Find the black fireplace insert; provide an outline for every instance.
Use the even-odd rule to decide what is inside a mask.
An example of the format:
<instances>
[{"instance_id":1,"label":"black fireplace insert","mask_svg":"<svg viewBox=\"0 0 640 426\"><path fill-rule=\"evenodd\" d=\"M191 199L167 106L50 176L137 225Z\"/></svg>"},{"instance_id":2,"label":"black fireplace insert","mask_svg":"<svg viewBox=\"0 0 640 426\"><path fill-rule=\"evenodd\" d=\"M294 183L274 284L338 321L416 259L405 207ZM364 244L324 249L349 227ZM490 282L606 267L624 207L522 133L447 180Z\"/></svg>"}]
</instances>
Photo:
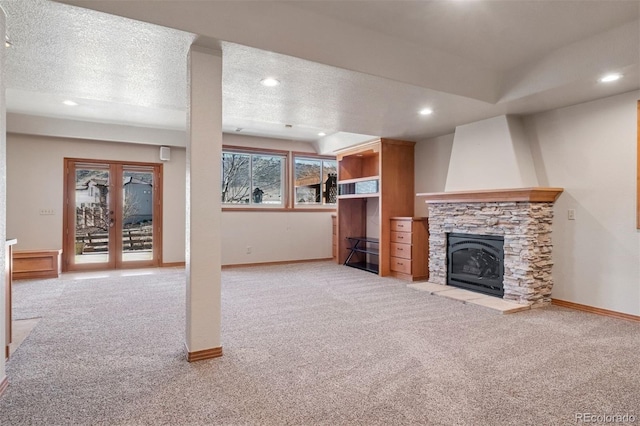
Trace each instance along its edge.
<instances>
[{"instance_id":1,"label":"black fireplace insert","mask_svg":"<svg viewBox=\"0 0 640 426\"><path fill-rule=\"evenodd\" d=\"M500 297L504 295L503 283L504 269L504 238L500 236L449 233L447 241L447 285L454 286L486 294Z\"/></svg>"}]
</instances>

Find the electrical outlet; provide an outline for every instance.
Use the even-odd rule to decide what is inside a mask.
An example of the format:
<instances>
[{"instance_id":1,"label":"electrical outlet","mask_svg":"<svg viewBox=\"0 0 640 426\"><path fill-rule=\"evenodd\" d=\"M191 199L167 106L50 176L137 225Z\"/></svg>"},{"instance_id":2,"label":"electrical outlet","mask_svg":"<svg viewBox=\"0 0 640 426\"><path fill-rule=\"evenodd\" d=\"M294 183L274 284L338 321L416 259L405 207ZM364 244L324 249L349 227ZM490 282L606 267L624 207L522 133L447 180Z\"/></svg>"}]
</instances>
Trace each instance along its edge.
<instances>
[{"instance_id":1,"label":"electrical outlet","mask_svg":"<svg viewBox=\"0 0 640 426\"><path fill-rule=\"evenodd\" d=\"M54 209L40 209L39 212L40 215L54 215Z\"/></svg>"},{"instance_id":2,"label":"electrical outlet","mask_svg":"<svg viewBox=\"0 0 640 426\"><path fill-rule=\"evenodd\" d=\"M568 220L575 220L575 210L573 209L568 209Z\"/></svg>"},{"instance_id":3,"label":"electrical outlet","mask_svg":"<svg viewBox=\"0 0 640 426\"><path fill-rule=\"evenodd\" d=\"M252 248L251 246L247 246L246 249L246 254L252 254Z\"/></svg>"}]
</instances>

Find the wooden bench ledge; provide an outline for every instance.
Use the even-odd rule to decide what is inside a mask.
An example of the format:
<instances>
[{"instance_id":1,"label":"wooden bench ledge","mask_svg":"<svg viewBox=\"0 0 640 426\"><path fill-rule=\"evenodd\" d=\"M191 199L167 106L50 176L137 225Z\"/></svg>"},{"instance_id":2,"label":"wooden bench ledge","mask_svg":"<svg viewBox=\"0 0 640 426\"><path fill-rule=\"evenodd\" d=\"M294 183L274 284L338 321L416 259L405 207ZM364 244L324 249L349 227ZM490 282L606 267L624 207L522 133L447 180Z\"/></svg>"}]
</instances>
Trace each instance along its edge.
<instances>
[{"instance_id":1,"label":"wooden bench ledge","mask_svg":"<svg viewBox=\"0 0 640 426\"><path fill-rule=\"evenodd\" d=\"M12 278L15 280L22 279L45 278L55 278L59 277L61 264L60 260L62 249L56 249L52 250L13 250L13 263Z\"/></svg>"}]
</instances>

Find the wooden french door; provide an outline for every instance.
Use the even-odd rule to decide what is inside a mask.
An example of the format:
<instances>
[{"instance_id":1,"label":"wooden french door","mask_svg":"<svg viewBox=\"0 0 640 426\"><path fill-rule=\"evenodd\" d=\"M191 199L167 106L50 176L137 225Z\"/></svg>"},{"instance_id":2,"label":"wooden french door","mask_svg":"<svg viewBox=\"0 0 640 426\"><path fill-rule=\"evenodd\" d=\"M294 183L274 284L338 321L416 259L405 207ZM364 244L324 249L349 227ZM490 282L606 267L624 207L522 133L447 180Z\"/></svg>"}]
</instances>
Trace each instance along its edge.
<instances>
[{"instance_id":1,"label":"wooden french door","mask_svg":"<svg viewBox=\"0 0 640 426\"><path fill-rule=\"evenodd\" d=\"M160 266L162 262L162 164L73 159L65 158L64 163L65 176L64 183L63 270L68 271L117 269Z\"/></svg>"}]
</instances>

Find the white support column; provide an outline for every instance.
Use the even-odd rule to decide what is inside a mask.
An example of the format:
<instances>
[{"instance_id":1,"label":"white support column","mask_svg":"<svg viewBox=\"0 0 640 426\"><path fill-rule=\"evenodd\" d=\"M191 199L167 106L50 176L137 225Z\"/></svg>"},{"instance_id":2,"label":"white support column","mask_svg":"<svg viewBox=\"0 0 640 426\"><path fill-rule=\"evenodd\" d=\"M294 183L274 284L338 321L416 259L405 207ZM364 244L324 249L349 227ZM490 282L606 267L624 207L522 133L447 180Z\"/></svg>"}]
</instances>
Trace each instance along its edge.
<instances>
[{"instance_id":1,"label":"white support column","mask_svg":"<svg viewBox=\"0 0 640 426\"><path fill-rule=\"evenodd\" d=\"M222 356L221 335L221 200L222 103L222 52L192 45L188 59L188 89L189 95L186 179L186 267L187 274L186 315L186 343L189 362Z\"/></svg>"},{"instance_id":2,"label":"white support column","mask_svg":"<svg viewBox=\"0 0 640 426\"><path fill-rule=\"evenodd\" d=\"M5 363L6 321L7 316L6 307L6 289L5 270L9 266L5 265L6 235L6 116L5 93L5 46L0 44L0 326L0 346L2 349L0 359L0 395L2 394L8 383L6 375ZM6 31L4 11L0 7L0 34L4 40Z\"/></svg>"}]
</instances>

